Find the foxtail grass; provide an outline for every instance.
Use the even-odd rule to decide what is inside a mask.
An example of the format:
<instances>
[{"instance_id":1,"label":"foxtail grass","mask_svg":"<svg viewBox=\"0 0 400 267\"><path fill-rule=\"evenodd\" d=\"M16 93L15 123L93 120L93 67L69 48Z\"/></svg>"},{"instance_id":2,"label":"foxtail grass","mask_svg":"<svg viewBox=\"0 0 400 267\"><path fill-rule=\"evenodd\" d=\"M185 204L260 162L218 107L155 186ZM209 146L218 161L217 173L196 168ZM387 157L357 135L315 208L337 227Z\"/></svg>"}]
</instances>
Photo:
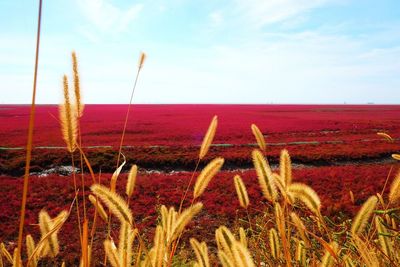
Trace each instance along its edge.
<instances>
[{"instance_id":1,"label":"foxtail grass","mask_svg":"<svg viewBox=\"0 0 400 267\"><path fill-rule=\"evenodd\" d=\"M266 146L265 139L262 133L258 127L254 124L252 124L251 127L252 132L254 136L261 151L265 152L266 150Z\"/></svg>"}]
</instances>

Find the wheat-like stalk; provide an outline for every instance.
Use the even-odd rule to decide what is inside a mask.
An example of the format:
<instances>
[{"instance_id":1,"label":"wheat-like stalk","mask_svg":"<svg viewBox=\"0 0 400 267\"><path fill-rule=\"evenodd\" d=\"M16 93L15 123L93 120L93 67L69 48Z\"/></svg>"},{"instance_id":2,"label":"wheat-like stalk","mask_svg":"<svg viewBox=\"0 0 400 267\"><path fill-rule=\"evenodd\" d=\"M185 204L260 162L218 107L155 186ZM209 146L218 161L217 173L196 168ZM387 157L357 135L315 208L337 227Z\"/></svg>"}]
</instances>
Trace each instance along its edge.
<instances>
[{"instance_id":1,"label":"wheat-like stalk","mask_svg":"<svg viewBox=\"0 0 400 267\"><path fill-rule=\"evenodd\" d=\"M219 171L224 163L224 159L219 157L213 160L202 170L200 174L197 178L194 188L194 190L193 195L194 199L198 198L205 190L210 181Z\"/></svg>"},{"instance_id":2,"label":"wheat-like stalk","mask_svg":"<svg viewBox=\"0 0 400 267\"><path fill-rule=\"evenodd\" d=\"M67 150L72 153L76 148L77 126L76 118L74 114L74 108L71 103L69 94L68 81L66 74L63 77L63 83L64 103L59 107L61 128L64 141L66 142Z\"/></svg>"},{"instance_id":3,"label":"wheat-like stalk","mask_svg":"<svg viewBox=\"0 0 400 267\"><path fill-rule=\"evenodd\" d=\"M145 53L143 52L142 51L139 59L138 67L139 71L143 66L146 58L147 57Z\"/></svg>"},{"instance_id":4,"label":"wheat-like stalk","mask_svg":"<svg viewBox=\"0 0 400 267\"><path fill-rule=\"evenodd\" d=\"M400 171L399 171L391 185L389 193L389 203L393 204L397 204L400 200Z\"/></svg>"},{"instance_id":5,"label":"wheat-like stalk","mask_svg":"<svg viewBox=\"0 0 400 267\"><path fill-rule=\"evenodd\" d=\"M335 259L331 253L330 251L325 251L325 253L322 259L321 265L319 266L324 267L330 267L334 265L335 263ZM329 245L332 250L335 254L337 253L338 249L339 248L337 243L335 242L331 242Z\"/></svg>"},{"instance_id":6,"label":"wheat-like stalk","mask_svg":"<svg viewBox=\"0 0 400 267\"><path fill-rule=\"evenodd\" d=\"M308 246L310 243L309 238L308 238L306 233L306 229L302 221L298 215L296 213L292 212L291 211L290 216L291 220L296 228L300 236L304 243L305 244Z\"/></svg>"},{"instance_id":7,"label":"wheat-like stalk","mask_svg":"<svg viewBox=\"0 0 400 267\"><path fill-rule=\"evenodd\" d=\"M113 241L109 240L105 240L104 243L104 247L107 258L109 261L112 267L121 267L121 265L117 249Z\"/></svg>"},{"instance_id":8,"label":"wheat-like stalk","mask_svg":"<svg viewBox=\"0 0 400 267\"><path fill-rule=\"evenodd\" d=\"M164 261L166 249L165 244L165 240L162 227L161 226L157 226L154 238L154 245L153 249L154 253L153 253L151 258L152 266L155 267L160 267L164 266L165 259Z\"/></svg>"},{"instance_id":9,"label":"wheat-like stalk","mask_svg":"<svg viewBox=\"0 0 400 267\"><path fill-rule=\"evenodd\" d=\"M388 134L383 132L378 132L377 135L384 138L388 141L390 142L394 142L393 138Z\"/></svg>"},{"instance_id":10,"label":"wheat-like stalk","mask_svg":"<svg viewBox=\"0 0 400 267\"><path fill-rule=\"evenodd\" d=\"M215 237L217 245L219 251L223 251L229 259L230 258L234 263L234 259L232 249L232 245L236 240L234 236L228 228L224 226L220 226L215 232Z\"/></svg>"},{"instance_id":11,"label":"wheat-like stalk","mask_svg":"<svg viewBox=\"0 0 400 267\"><path fill-rule=\"evenodd\" d=\"M285 183L286 186L289 186L291 184L292 180L292 171L291 160L288 151L285 149L281 151L280 158L280 176Z\"/></svg>"},{"instance_id":12,"label":"wheat-like stalk","mask_svg":"<svg viewBox=\"0 0 400 267\"><path fill-rule=\"evenodd\" d=\"M356 267L357 265L353 262L352 258L348 255L344 255L346 256L343 256L343 260L344 264L345 267Z\"/></svg>"},{"instance_id":13,"label":"wheat-like stalk","mask_svg":"<svg viewBox=\"0 0 400 267\"><path fill-rule=\"evenodd\" d=\"M266 150L266 145L264 137L262 133L259 129L255 124L252 124L251 127L252 132L256 140L258 145L261 150L261 151L265 152Z\"/></svg>"},{"instance_id":14,"label":"wheat-like stalk","mask_svg":"<svg viewBox=\"0 0 400 267\"><path fill-rule=\"evenodd\" d=\"M130 170L128 177L126 188L126 193L128 197L131 197L133 193L136 181L137 172L138 170L137 165L133 165Z\"/></svg>"},{"instance_id":15,"label":"wheat-like stalk","mask_svg":"<svg viewBox=\"0 0 400 267\"><path fill-rule=\"evenodd\" d=\"M192 238L190 239L190 243L195 253L197 260L198 266L201 267L209 267L210 265L209 261L208 250L207 246L205 242L199 243L196 239Z\"/></svg>"},{"instance_id":16,"label":"wheat-like stalk","mask_svg":"<svg viewBox=\"0 0 400 267\"><path fill-rule=\"evenodd\" d=\"M238 197L240 205L241 206L246 209L248 207L249 203L249 199L247 191L245 186L240 176L239 175L235 175L234 178L234 183L235 187Z\"/></svg>"},{"instance_id":17,"label":"wheat-like stalk","mask_svg":"<svg viewBox=\"0 0 400 267\"><path fill-rule=\"evenodd\" d=\"M253 164L254 164L257 174L259 183L263 193L264 197L268 200L272 202L275 202L277 196L277 192L275 184L273 179L273 175L271 170L263 155L259 150L255 149L252 153Z\"/></svg>"},{"instance_id":18,"label":"wheat-like stalk","mask_svg":"<svg viewBox=\"0 0 400 267\"><path fill-rule=\"evenodd\" d=\"M355 200L354 195L352 191L350 189L349 193L351 202L354 206Z\"/></svg>"},{"instance_id":19,"label":"wheat-like stalk","mask_svg":"<svg viewBox=\"0 0 400 267\"><path fill-rule=\"evenodd\" d=\"M293 183L295 184L291 184L288 188L289 194L290 194L294 197L293 198L297 199L305 204L312 212L318 216L320 216L321 201L316 192L310 187L304 184L300 183Z\"/></svg>"},{"instance_id":20,"label":"wheat-like stalk","mask_svg":"<svg viewBox=\"0 0 400 267\"><path fill-rule=\"evenodd\" d=\"M377 232L379 244L383 252L385 253L390 259L393 254L393 247L391 242L388 236L389 233L387 229L384 225L381 218L377 216L375 218L375 224Z\"/></svg>"},{"instance_id":21,"label":"wheat-like stalk","mask_svg":"<svg viewBox=\"0 0 400 267\"><path fill-rule=\"evenodd\" d=\"M354 235L352 236L357 235L361 233L364 229L375 208L377 204L378 200L376 196L372 196L367 199L367 200L362 206L358 212L352 223L351 232Z\"/></svg>"},{"instance_id":22,"label":"wheat-like stalk","mask_svg":"<svg viewBox=\"0 0 400 267\"><path fill-rule=\"evenodd\" d=\"M186 209L177 217L175 222L171 231L171 240L168 241L171 242L177 238L183 231L186 226L187 226L194 216L198 214L201 210L203 206L203 204L199 202Z\"/></svg>"},{"instance_id":23,"label":"wheat-like stalk","mask_svg":"<svg viewBox=\"0 0 400 267\"><path fill-rule=\"evenodd\" d=\"M13 260L12 256L8 251L5 246L4 243L1 243L0 245L0 249L1 255L3 255L8 261L8 262L12 264Z\"/></svg>"},{"instance_id":24,"label":"wheat-like stalk","mask_svg":"<svg viewBox=\"0 0 400 267\"><path fill-rule=\"evenodd\" d=\"M13 265L11 266L16 267L22 267L22 261L20 257L20 254L18 248L16 248L14 249L13 258Z\"/></svg>"},{"instance_id":25,"label":"wheat-like stalk","mask_svg":"<svg viewBox=\"0 0 400 267\"><path fill-rule=\"evenodd\" d=\"M240 241L246 248L248 245L246 234L244 229L242 228L244 227L240 227L239 230L239 235Z\"/></svg>"},{"instance_id":26,"label":"wheat-like stalk","mask_svg":"<svg viewBox=\"0 0 400 267\"><path fill-rule=\"evenodd\" d=\"M98 184L91 185L91 189L92 193L102 200L115 216L122 222L128 222L131 226L132 224L132 214L127 204L122 197L117 194L113 192L108 188L102 185Z\"/></svg>"},{"instance_id":27,"label":"wheat-like stalk","mask_svg":"<svg viewBox=\"0 0 400 267\"><path fill-rule=\"evenodd\" d=\"M27 255L29 257L32 255L35 249L35 242L33 238L29 233L26 237L26 241ZM30 262L29 267L36 267L39 258L38 256L34 256L31 263Z\"/></svg>"},{"instance_id":28,"label":"wheat-like stalk","mask_svg":"<svg viewBox=\"0 0 400 267\"><path fill-rule=\"evenodd\" d=\"M78 69L78 65L76 53L74 50L72 53L73 76L74 88L74 89L76 105L76 111L77 117L81 117L83 114L84 107L81 94L80 85L80 79Z\"/></svg>"},{"instance_id":29,"label":"wheat-like stalk","mask_svg":"<svg viewBox=\"0 0 400 267\"><path fill-rule=\"evenodd\" d=\"M204 137L203 140L200 150L199 154L199 158L200 160L204 158L207 153L212 142L214 138L216 130L218 124L218 120L217 116L214 116Z\"/></svg>"},{"instance_id":30,"label":"wheat-like stalk","mask_svg":"<svg viewBox=\"0 0 400 267\"><path fill-rule=\"evenodd\" d=\"M92 196L94 195L89 195L89 200L97 210L97 211L102 219L106 222L107 222L108 218L108 216L104 209L102 205L99 201L97 201L96 197Z\"/></svg>"},{"instance_id":31,"label":"wheat-like stalk","mask_svg":"<svg viewBox=\"0 0 400 267\"><path fill-rule=\"evenodd\" d=\"M305 245L303 241L297 241L297 243L295 255L296 260L301 267L306 266L306 262L307 258L306 252Z\"/></svg>"},{"instance_id":32,"label":"wheat-like stalk","mask_svg":"<svg viewBox=\"0 0 400 267\"><path fill-rule=\"evenodd\" d=\"M396 160L400 161L400 154L392 154L392 158Z\"/></svg>"},{"instance_id":33,"label":"wheat-like stalk","mask_svg":"<svg viewBox=\"0 0 400 267\"><path fill-rule=\"evenodd\" d=\"M253 261L250 253L246 247L241 243L237 241L235 241L232 246L232 253L233 251L234 260L236 264L236 266L245 267L255 267L255 265Z\"/></svg>"},{"instance_id":34,"label":"wheat-like stalk","mask_svg":"<svg viewBox=\"0 0 400 267\"><path fill-rule=\"evenodd\" d=\"M45 244L42 252L50 257L55 257L59 252L59 245L57 235L57 233L53 233L48 240ZM42 235L42 239L48 233L49 233L54 226L54 224L49 215L46 211L42 210L39 214L39 222L40 230Z\"/></svg>"},{"instance_id":35,"label":"wheat-like stalk","mask_svg":"<svg viewBox=\"0 0 400 267\"><path fill-rule=\"evenodd\" d=\"M365 265L363 266L372 267L380 266L379 261L377 257L376 251L371 247L369 242L366 242L357 235L353 235L352 238L355 247L359 253L361 257L361 262Z\"/></svg>"},{"instance_id":36,"label":"wheat-like stalk","mask_svg":"<svg viewBox=\"0 0 400 267\"><path fill-rule=\"evenodd\" d=\"M223 267L236 267L232 258L227 255L225 251L219 250L218 253L218 257Z\"/></svg>"},{"instance_id":37,"label":"wheat-like stalk","mask_svg":"<svg viewBox=\"0 0 400 267\"><path fill-rule=\"evenodd\" d=\"M133 231L131 227L127 222L122 222L124 223L121 223L119 239L118 248L119 259L123 267L124 266L131 266L132 264L132 249L134 238L137 232L138 231Z\"/></svg>"},{"instance_id":38,"label":"wheat-like stalk","mask_svg":"<svg viewBox=\"0 0 400 267\"><path fill-rule=\"evenodd\" d=\"M271 228L269 231L269 244L272 258L277 259L280 257L280 248L278 235L276 230L274 229L276 228Z\"/></svg>"}]
</instances>

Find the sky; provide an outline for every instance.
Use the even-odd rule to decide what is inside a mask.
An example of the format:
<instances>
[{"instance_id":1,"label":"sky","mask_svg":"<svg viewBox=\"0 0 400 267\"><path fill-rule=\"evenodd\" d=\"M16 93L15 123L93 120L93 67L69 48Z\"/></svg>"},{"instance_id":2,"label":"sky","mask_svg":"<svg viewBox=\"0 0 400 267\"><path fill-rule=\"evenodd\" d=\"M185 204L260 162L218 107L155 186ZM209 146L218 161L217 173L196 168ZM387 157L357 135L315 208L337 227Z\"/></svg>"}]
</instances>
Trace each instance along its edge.
<instances>
[{"instance_id":1,"label":"sky","mask_svg":"<svg viewBox=\"0 0 400 267\"><path fill-rule=\"evenodd\" d=\"M128 104L136 72L139 56L142 51L147 54L147 59L141 72L134 98L134 103L183 103L302 104L353 103L400 104L400 1L396 0L161 0L134 1L112 0L43 0L42 29L36 103L60 103L62 99L62 74L71 75L71 51L75 50L78 56L84 103ZM2 0L0 4L0 104L23 104L31 101L37 23L38 1L26 0L10 1Z\"/></svg>"}]
</instances>

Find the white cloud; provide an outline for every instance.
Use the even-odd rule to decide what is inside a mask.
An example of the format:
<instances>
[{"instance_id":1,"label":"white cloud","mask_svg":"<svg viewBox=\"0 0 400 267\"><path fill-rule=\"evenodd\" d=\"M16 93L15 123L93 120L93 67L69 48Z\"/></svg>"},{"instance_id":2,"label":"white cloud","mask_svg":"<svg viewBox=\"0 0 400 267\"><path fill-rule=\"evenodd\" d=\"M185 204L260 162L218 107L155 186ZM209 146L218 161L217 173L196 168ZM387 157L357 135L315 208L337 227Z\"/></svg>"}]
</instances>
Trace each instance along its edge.
<instances>
[{"instance_id":1,"label":"white cloud","mask_svg":"<svg viewBox=\"0 0 400 267\"><path fill-rule=\"evenodd\" d=\"M284 21L306 12L314 8L320 7L331 0L261 0L236 0L237 10L238 13L242 14L246 20L257 27L273 23L280 22Z\"/></svg>"},{"instance_id":2,"label":"white cloud","mask_svg":"<svg viewBox=\"0 0 400 267\"><path fill-rule=\"evenodd\" d=\"M111 1L107 0L78 0L77 2L80 9L89 22L95 26L102 31L124 31L129 25L139 14L143 7L143 4L135 4L124 10L111 3Z\"/></svg>"}]
</instances>

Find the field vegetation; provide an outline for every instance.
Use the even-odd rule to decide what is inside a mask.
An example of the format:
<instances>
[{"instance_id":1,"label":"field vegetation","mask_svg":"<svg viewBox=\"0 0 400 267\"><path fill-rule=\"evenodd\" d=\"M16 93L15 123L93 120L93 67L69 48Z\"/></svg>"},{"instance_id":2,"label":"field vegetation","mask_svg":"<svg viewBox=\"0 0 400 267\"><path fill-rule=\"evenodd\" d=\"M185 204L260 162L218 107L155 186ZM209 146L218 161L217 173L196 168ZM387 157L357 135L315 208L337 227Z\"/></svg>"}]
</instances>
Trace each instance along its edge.
<instances>
[{"instance_id":1,"label":"field vegetation","mask_svg":"<svg viewBox=\"0 0 400 267\"><path fill-rule=\"evenodd\" d=\"M179 121L167 112L164 117L157 116L153 106L129 106L121 124L115 121L114 106L109 106L109 117L106 124L98 119L98 106L86 107L82 104L76 55L72 53L73 71L72 82L63 76L64 101L57 116L51 107L38 108L38 126L35 133L32 166L38 173L29 177L30 189L22 185L22 179L13 177L23 165L22 156L18 151L23 144L21 136L24 128L14 121L22 118L14 117L26 107L3 106L5 122L2 130L3 144L1 162L4 175L0 177L1 237L0 266L202 266L400 266L399 213L400 205L400 173L396 164L400 158L396 136L399 129L393 126L399 108L395 106L361 107L340 107L335 106L303 107L238 107L248 112L242 117L232 114L229 106L220 107L219 117L202 113L210 122L206 133L201 135L207 127L185 110L192 106L175 106L182 115ZM287 109L286 121L278 120L271 124L265 119L262 130L252 122L262 121L273 108L284 113ZM55 174L44 175L41 171L55 164L72 166L72 171L65 178ZM19 195L27 196L26 207L22 205L23 220L15 214L21 206ZM52 122L60 125L62 138L57 139ZM149 168L166 164L162 172L150 172ZM128 117L140 118L141 122L131 125ZM180 167L179 172L165 172L165 168ZM348 117L333 119L339 113L351 113ZM139 74L145 58L143 53L139 62ZM349 164L351 160L363 161L361 165ZM144 119L140 117L140 110L150 115ZM159 131L166 125L175 131ZM23 228L16 230L19 219ZM49 113L53 120L44 119Z\"/></svg>"}]
</instances>

